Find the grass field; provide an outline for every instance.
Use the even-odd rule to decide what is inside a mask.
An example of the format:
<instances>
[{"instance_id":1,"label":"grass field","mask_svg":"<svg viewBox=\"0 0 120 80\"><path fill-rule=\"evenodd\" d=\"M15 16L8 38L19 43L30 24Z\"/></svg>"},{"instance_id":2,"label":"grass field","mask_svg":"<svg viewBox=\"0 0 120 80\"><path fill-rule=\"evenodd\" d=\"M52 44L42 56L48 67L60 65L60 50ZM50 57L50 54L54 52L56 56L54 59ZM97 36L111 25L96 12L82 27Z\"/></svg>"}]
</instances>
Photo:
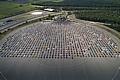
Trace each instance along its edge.
<instances>
[{"instance_id":1,"label":"grass field","mask_svg":"<svg viewBox=\"0 0 120 80\"><path fill-rule=\"evenodd\" d=\"M29 11L34 9L34 6L29 4L21 4L10 2L4 2L0 1L0 19L11 16L15 15Z\"/></svg>"}]
</instances>

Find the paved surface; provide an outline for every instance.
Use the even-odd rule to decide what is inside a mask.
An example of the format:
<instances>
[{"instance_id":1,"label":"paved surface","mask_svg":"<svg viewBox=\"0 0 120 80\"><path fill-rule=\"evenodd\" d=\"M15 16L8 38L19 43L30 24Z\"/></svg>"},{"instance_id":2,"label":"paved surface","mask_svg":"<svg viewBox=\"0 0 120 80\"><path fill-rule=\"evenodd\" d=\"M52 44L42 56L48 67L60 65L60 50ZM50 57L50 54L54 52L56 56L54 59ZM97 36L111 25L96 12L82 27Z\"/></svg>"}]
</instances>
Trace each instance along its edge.
<instances>
[{"instance_id":1,"label":"paved surface","mask_svg":"<svg viewBox=\"0 0 120 80\"><path fill-rule=\"evenodd\" d=\"M41 59L23 58L0 58L0 70L2 74L7 79L1 79L4 80L39 80L120 80L120 69L119 71L120 63L120 58L85 58L67 59ZM2 76L0 76L0 79L4 77Z\"/></svg>"},{"instance_id":2,"label":"paved surface","mask_svg":"<svg viewBox=\"0 0 120 80\"><path fill-rule=\"evenodd\" d=\"M28 27L21 30L13 34L6 38L5 42L1 45L1 49L0 56L3 57L20 57L31 58L29 57L36 58L71 58L73 59L75 57L120 57L119 48L118 44L108 35L106 35L102 32L98 30L93 26L88 24L69 22L71 21L66 21L62 23L58 22L40 22L29 26L31 26L32 27Z\"/></svg>"},{"instance_id":3,"label":"paved surface","mask_svg":"<svg viewBox=\"0 0 120 80\"><path fill-rule=\"evenodd\" d=\"M120 80L120 51L119 42L115 42L117 41L111 37L111 35L105 33L101 30L95 26L89 23L83 22L79 23L67 21L62 22L58 21L51 21L49 22L40 22L29 25L17 31L12 33L3 39L0 48L0 79L7 80Z\"/></svg>"},{"instance_id":4,"label":"paved surface","mask_svg":"<svg viewBox=\"0 0 120 80\"><path fill-rule=\"evenodd\" d=\"M39 17L47 16L49 14L58 14L54 12L50 12L39 10L35 10L27 13L26 13L15 16L7 18L0 20L0 22L4 24L5 25L0 25L0 32L2 32L11 28L17 27L15 26L23 23L27 23L25 22ZM43 14L39 15L31 15L33 14L30 14L34 12L43 12ZM7 22L5 22L9 20L13 20L14 21Z\"/></svg>"}]
</instances>

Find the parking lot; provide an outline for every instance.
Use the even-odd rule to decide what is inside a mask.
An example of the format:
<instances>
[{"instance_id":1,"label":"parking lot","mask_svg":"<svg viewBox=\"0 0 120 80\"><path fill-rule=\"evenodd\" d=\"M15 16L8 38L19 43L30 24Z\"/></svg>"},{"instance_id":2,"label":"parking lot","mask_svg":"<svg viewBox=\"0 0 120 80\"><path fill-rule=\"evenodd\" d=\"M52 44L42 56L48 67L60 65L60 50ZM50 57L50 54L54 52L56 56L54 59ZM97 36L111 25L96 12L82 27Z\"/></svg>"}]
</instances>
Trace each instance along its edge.
<instances>
[{"instance_id":1,"label":"parking lot","mask_svg":"<svg viewBox=\"0 0 120 80\"><path fill-rule=\"evenodd\" d=\"M31 58L38 58L47 59L45 58L54 59L72 59L82 57L110 57L115 58L120 57L120 52L119 44L114 41L114 39L100 30L96 29L93 25L81 23L69 22L70 21L60 22L51 21L49 22L40 22L29 25L29 27L27 27L16 32L7 37L1 45L0 50L0 57L12 57Z\"/></svg>"}]
</instances>

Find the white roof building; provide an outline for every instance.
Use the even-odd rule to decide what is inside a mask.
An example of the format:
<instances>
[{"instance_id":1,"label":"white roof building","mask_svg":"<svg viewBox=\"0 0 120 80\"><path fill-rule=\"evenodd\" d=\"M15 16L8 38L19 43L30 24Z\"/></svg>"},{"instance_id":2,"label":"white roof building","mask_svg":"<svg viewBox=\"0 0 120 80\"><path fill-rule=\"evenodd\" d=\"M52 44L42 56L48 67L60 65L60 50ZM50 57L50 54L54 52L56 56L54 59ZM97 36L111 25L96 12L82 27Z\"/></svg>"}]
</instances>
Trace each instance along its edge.
<instances>
[{"instance_id":1,"label":"white roof building","mask_svg":"<svg viewBox=\"0 0 120 80\"><path fill-rule=\"evenodd\" d=\"M46 11L50 11L50 12L54 11L54 9L48 8L44 9Z\"/></svg>"}]
</instances>

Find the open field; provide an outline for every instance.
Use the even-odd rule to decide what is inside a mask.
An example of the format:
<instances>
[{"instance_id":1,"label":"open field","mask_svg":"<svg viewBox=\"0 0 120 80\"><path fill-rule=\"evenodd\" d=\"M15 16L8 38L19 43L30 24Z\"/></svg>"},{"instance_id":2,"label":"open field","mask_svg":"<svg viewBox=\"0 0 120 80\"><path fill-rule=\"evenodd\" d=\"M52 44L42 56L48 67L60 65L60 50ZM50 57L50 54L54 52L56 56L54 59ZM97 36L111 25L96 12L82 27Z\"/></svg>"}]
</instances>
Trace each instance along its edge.
<instances>
[{"instance_id":1,"label":"open field","mask_svg":"<svg viewBox=\"0 0 120 80\"><path fill-rule=\"evenodd\" d=\"M15 15L26 12L30 11L34 9L34 6L33 6L29 4L21 4L10 2L4 2L0 1L0 19L11 16Z\"/></svg>"}]
</instances>

